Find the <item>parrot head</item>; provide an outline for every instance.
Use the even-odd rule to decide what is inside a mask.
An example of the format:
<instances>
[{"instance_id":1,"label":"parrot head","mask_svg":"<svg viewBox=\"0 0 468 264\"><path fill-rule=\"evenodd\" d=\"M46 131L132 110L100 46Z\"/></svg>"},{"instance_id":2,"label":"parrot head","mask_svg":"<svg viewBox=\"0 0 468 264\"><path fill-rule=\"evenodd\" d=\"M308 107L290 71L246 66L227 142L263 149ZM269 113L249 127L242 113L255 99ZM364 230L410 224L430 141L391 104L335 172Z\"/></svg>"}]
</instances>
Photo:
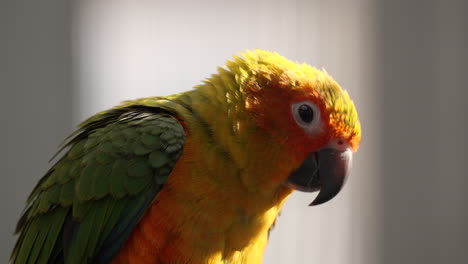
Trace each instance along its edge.
<instances>
[{"instance_id":1,"label":"parrot head","mask_svg":"<svg viewBox=\"0 0 468 264\"><path fill-rule=\"evenodd\" d=\"M320 191L318 195L310 205L316 205L326 202L336 196L340 190L349 172L352 159L352 153L356 151L359 145L361 136L361 130L356 109L347 92L342 89L325 71L321 71L306 64L296 64L275 53L259 50L246 52L232 61L228 62L227 66L235 75L245 102L245 109L256 125L262 132L266 145L270 144L272 149L280 149L282 153L280 162L285 173L276 181L282 185L293 190L308 192ZM275 142L273 147L271 142Z\"/></svg>"}]
</instances>

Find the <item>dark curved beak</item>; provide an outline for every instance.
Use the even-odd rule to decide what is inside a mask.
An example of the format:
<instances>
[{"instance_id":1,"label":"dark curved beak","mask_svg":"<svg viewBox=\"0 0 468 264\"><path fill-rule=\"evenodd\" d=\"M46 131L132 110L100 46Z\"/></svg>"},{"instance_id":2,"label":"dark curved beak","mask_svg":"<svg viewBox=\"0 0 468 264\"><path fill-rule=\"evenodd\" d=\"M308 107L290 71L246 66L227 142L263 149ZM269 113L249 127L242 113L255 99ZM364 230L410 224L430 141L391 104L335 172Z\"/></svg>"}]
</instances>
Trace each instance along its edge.
<instances>
[{"instance_id":1,"label":"dark curved beak","mask_svg":"<svg viewBox=\"0 0 468 264\"><path fill-rule=\"evenodd\" d=\"M304 161L302 165L290 175L284 183L287 186L298 191L309 192L320 191L318 195L310 205L318 205L327 202L337 195L341 189L350 170L352 159L352 153L351 149L339 150L331 148L327 148L311 153Z\"/></svg>"}]
</instances>

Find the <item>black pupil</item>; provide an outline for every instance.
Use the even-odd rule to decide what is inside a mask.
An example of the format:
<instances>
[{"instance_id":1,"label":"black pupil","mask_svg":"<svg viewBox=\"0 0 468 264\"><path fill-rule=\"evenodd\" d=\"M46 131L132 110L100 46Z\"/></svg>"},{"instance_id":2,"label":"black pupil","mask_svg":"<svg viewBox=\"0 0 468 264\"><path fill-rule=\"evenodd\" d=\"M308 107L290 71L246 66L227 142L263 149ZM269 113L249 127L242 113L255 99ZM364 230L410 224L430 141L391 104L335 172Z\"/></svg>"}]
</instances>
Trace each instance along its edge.
<instances>
[{"instance_id":1,"label":"black pupil","mask_svg":"<svg viewBox=\"0 0 468 264\"><path fill-rule=\"evenodd\" d=\"M312 122L314 117L314 113L312 109L309 105L303 104L299 107L298 112L303 122L308 123Z\"/></svg>"}]
</instances>

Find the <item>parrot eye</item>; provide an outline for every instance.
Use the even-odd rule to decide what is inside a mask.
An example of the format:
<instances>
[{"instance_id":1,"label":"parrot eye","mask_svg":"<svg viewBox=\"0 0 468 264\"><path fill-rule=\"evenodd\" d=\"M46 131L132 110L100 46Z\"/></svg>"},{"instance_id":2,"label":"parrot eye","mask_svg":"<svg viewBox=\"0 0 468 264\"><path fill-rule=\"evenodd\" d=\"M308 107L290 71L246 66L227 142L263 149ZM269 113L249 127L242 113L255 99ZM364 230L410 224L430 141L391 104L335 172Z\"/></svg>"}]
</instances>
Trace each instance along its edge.
<instances>
[{"instance_id":1,"label":"parrot eye","mask_svg":"<svg viewBox=\"0 0 468 264\"><path fill-rule=\"evenodd\" d=\"M312 122L314 117L314 113L312 109L309 105L305 104L301 104L298 109L298 113L303 122L307 123L311 123Z\"/></svg>"},{"instance_id":2,"label":"parrot eye","mask_svg":"<svg viewBox=\"0 0 468 264\"><path fill-rule=\"evenodd\" d=\"M299 102L292 105L292 113L297 124L308 132L312 133L318 129L320 129L320 111L316 105L308 101L302 101L304 102Z\"/></svg>"}]
</instances>

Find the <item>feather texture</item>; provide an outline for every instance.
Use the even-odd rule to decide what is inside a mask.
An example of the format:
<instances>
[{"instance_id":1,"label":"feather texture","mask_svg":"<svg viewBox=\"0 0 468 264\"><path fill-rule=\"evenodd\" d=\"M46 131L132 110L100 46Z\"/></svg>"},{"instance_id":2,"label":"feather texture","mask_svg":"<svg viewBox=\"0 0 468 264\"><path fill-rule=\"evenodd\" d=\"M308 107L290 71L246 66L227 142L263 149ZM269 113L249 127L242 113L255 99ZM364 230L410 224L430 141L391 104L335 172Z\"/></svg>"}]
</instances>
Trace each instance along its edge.
<instances>
[{"instance_id":1,"label":"feather texture","mask_svg":"<svg viewBox=\"0 0 468 264\"><path fill-rule=\"evenodd\" d=\"M69 263L108 263L127 239L130 233L168 177L172 167L182 152L185 135L183 128L171 114L159 108L142 106L137 100L126 106L101 113L85 121L66 145L71 148L64 155L39 182L28 200L27 208L18 224L17 231L21 234L10 259L16 264ZM155 165L153 157L159 157Z\"/></svg>"}]
</instances>

